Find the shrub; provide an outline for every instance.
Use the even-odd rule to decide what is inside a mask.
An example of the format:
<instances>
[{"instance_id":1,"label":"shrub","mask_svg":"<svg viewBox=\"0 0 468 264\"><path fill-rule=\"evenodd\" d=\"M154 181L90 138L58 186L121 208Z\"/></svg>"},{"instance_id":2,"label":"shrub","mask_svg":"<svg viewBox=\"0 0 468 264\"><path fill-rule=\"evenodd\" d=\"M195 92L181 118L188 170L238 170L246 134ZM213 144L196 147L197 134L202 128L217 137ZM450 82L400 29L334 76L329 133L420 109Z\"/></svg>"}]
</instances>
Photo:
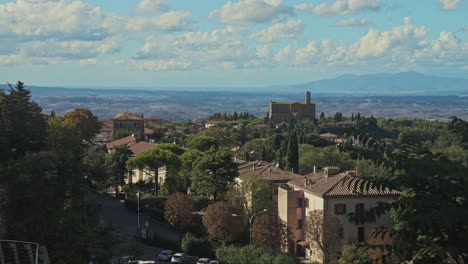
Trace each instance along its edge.
<instances>
[{"instance_id":1,"label":"shrub","mask_svg":"<svg viewBox=\"0 0 468 264\"><path fill-rule=\"evenodd\" d=\"M298 264L299 262L297 258L283 253L272 254L265 251L259 248L252 246L242 247L228 246L219 248L216 252L217 259L224 264L248 264L253 263L254 259L256 264Z\"/></svg>"},{"instance_id":2,"label":"shrub","mask_svg":"<svg viewBox=\"0 0 468 264\"><path fill-rule=\"evenodd\" d=\"M182 240L181 244L181 248L186 254L195 256L213 258L215 254L214 253L213 246L210 240L206 238L199 238L190 233L187 233Z\"/></svg>"}]
</instances>

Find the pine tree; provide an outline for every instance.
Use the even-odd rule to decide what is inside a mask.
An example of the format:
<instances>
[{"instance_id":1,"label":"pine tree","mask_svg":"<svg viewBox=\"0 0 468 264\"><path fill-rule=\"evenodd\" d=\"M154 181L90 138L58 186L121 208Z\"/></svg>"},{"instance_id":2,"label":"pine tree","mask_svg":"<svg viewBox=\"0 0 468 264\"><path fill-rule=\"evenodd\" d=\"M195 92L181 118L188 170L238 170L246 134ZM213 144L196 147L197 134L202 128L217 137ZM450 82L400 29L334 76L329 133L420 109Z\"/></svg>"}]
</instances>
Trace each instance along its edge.
<instances>
[{"instance_id":1,"label":"pine tree","mask_svg":"<svg viewBox=\"0 0 468 264\"><path fill-rule=\"evenodd\" d=\"M351 120L352 121L354 121L354 113L352 113Z\"/></svg>"},{"instance_id":2,"label":"pine tree","mask_svg":"<svg viewBox=\"0 0 468 264\"><path fill-rule=\"evenodd\" d=\"M296 130L293 130L290 135L289 138L287 150L286 161L286 169L291 170L296 173L299 171L299 147L297 134Z\"/></svg>"},{"instance_id":3,"label":"pine tree","mask_svg":"<svg viewBox=\"0 0 468 264\"><path fill-rule=\"evenodd\" d=\"M321 112L320 119L321 122L324 118L325 120L325 116L324 112Z\"/></svg>"}]
</instances>

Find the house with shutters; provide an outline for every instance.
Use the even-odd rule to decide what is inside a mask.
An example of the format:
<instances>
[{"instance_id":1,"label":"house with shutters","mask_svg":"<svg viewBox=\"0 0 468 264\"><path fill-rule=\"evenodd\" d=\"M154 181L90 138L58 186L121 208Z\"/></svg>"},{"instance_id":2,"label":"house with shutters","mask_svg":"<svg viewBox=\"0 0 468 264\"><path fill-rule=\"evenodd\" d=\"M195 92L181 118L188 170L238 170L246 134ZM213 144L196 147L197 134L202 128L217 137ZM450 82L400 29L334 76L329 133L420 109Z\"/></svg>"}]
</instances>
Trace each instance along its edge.
<instances>
[{"instance_id":1,"label":"house with shutters","mask_svg":"<svg viewBox=\"0 0 468 264\"><path fill-rule=\"evenodd\" d=\"M380 226L392 226L391 220L386 214L372 223L358 224L350 222L346 216L349 212L361 213L376 206L381 202L390 203L399 195L398 191L386 189L381 190L371 188L360 191L360 189L355 190L354 185L363 180L358 177L355 171L340 173L339 167L325 167L324 169L290 181L286 184L281 185L278 189L278 214L282 222L289 227L290 233L287 250L291 253L301 256L313 261L322 262L324 255L318 247L314 246L314 242L309 240L306 235L305 223L309 214L315 210L321 210L326 213L336 216L340 223L338 238L342 244L362 243L368 240L369 235ZM340 252L334 252L329 263L336 263ZM346 184L354 178L353 184ZM324 227L329 223L323 223Z\"/></svg>"}]
</instances>

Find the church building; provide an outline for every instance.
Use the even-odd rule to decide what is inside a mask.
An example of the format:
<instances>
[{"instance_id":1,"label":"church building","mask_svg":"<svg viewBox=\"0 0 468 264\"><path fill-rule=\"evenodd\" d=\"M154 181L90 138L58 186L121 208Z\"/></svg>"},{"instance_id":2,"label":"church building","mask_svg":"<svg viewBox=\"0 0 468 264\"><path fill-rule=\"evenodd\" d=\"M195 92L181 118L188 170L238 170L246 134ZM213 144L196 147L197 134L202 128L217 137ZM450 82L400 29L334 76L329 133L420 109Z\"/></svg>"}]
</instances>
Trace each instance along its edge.
<instances>
[{"instance_id":1,"label":"church building","mask_svg":"<svg viewBox=\"0 0 468 264\"><path fill-rule=\"evenodd\" d=\"M311 102L311 95L310 90L306 92L305 102L276 102L270 101L270 105L269 118L271 121L280 122L284 121L289 122L292 117L315 119L316 106L315 102Z\"/></svg>"}]
</instances>

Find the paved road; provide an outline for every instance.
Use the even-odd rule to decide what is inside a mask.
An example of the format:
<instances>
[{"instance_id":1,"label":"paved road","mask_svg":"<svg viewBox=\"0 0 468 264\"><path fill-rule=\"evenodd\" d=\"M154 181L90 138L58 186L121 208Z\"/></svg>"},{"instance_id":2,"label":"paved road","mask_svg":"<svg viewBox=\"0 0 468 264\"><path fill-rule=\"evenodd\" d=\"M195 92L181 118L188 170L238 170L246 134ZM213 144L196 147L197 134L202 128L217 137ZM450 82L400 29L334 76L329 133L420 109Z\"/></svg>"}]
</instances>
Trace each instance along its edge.
<instances>
[{"instance_id":1,"label":"paved road","mask_svg":"<svg viewBox=\"0 0 468 264\"><path fill-rule=\"evenodd\" d=\"M149 258L154 259L154 257L159 250L157 248L144 245L134 238L137 232L137 213L125 208L123 203L108 196L98 194L92 191L89 191L86 197L88 201L97 204L100 212L101 220L106 224L112 225L114 229L119 232L122 241L118 251L120 256L135 255L135 248L144 251L144 258L148 259ZM152 228L155 233L167 239L176 240L179 238L179 233L176 231L157 221L146 216L140 215L140 227L144 226L145 221L149 221L149 227Z\"/></svg>"}]
</instances>

